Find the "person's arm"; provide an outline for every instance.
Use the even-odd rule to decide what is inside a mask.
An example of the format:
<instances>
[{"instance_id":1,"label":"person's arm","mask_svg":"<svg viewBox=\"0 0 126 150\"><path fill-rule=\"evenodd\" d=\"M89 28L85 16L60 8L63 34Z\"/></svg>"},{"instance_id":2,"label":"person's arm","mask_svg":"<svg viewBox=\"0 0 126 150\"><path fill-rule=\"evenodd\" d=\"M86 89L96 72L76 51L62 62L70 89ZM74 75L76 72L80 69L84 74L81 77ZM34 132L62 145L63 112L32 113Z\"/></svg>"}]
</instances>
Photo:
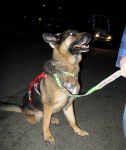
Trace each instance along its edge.
<instances>
[{"instance_id":1,"label":"person's arm","mask_svg":"<svg viewBox=\"0 0 126 150\"><path fill-rule=\"evenodd\" d=\"M124 56L120 61L120 67L122 76L126 78L126 55L124 55Z\"/></svg>"}]
</instances>

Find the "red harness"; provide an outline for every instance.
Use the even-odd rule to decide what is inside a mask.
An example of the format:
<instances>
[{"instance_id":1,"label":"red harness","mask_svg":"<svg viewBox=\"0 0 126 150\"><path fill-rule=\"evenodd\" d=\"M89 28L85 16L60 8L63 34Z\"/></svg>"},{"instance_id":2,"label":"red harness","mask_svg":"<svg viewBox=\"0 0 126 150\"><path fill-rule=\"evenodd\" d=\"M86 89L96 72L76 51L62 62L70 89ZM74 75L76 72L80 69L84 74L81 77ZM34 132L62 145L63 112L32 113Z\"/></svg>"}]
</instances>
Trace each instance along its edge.
<instances>
[{"instance_id":1,"label":"red harness","mask_svg":"<svg viewBox=\"0 0 126 150\"><path fill-rule=\"evenodd\" d=\"M33 86L36 86L37 85L40 78L46 78L47 74L46 74L43 72L35 78L30 84L28 93L29 97L29 100L32 105L32 102L31 93Z\"/></svg>"}]
</instances>

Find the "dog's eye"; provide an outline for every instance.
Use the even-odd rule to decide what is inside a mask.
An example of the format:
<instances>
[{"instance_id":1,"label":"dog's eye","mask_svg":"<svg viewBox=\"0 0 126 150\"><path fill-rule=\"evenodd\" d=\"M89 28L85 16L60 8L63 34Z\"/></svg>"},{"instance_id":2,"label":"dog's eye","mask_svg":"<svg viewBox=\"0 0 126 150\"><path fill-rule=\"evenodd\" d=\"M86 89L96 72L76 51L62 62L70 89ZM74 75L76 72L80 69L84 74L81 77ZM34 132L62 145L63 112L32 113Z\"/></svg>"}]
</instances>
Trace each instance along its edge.
<instances>
[{"instance_id":1,"label":"dog's eye","mask_svg":"<svg viewBox=\"0 0 126 150\"><path fill-rule=\"evenodd\" d=\"M70 36L74 36L76 34L74 32L70 32Z\"/></svg>"},{"instance_id":2,"label":"dog's eye","mask_svg":"<svg viewBox=\"0 0 126 150\"><path fill-rule=\"evenodd\" d=\"M73 34L71 31L70 35L72 36Z\"/></svg>"}]
</instances>

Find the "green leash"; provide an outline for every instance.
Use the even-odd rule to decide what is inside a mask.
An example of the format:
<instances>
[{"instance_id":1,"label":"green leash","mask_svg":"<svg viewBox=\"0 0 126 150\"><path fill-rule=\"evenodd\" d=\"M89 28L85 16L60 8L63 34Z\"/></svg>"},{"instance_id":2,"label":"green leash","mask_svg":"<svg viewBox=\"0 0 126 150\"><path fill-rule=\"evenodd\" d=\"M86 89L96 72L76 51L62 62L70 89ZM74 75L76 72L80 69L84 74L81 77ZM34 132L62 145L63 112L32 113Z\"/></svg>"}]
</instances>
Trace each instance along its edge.
<instances>
[{"instance_id":1,"label":"green leash","mask_svg":"<svg viewBox=\"0 0 126 150\"><path fill-rule=\"evenodd\" d=\"M117 71L108 77L106 78L98 84L92 88L84 94L78 95L69 93L62 85L57 74L54 74L54 76L58 85L64 93L68 95L68 96L75 97L80 97L88 95L92 93L97 90L101 89L102 88L109 83L113 81L119 77L121 76L121 71L119 70Z\"/></svg>"}]
</instances>

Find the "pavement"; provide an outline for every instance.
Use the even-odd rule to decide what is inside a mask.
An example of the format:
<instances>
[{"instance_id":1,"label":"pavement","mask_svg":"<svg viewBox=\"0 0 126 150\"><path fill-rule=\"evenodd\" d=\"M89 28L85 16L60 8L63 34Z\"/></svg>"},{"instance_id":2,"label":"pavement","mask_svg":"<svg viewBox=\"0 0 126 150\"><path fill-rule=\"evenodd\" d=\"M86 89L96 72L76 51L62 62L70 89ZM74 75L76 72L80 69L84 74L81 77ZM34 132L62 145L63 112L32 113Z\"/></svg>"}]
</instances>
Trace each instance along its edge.
<instances>
[{"instance_id":1,"label":"pavement","mask_svg":"<svg viewBox=\"0 0 126 150\"><path fill-rule=\"evenodd\" d=\"M73 130L69 126L65 117L62 111L54 115L56 117L60 120L60 124L58 125L51 124L50 128L51 132L55 139L55 144L46 143L43 139L42 124L41 120L38 124L34 125L29 124L23 117L23 115L19 113L9 112L0 111L0 150L126 150L126 140L124 136L123 129L123 122L122 118L126 101L126 80L124 77L120 77L99 90L95 91L89 95L78 98L74 101L75 114L76 116L78 126L79 126L86 131L89 132L89 136L82 137L75 134ZM26 35L24 34L20 35L12 34L7 35L2 35L0 62L0 101L4 101L17 104L22 106L22 100L24 95L27 91L29 85L32 80L43 71L43 64L46 60L50 59L52 52L52 48L46 43L42 40L41 34L31 35ZM102 49L91 47L88 53L83 54L83 59L81 63L81 74L80 72L81 89L80 93L83 94L113 73L118 70L115 66L118 51L112 50Z\"/></svg>"}]
</instances>

